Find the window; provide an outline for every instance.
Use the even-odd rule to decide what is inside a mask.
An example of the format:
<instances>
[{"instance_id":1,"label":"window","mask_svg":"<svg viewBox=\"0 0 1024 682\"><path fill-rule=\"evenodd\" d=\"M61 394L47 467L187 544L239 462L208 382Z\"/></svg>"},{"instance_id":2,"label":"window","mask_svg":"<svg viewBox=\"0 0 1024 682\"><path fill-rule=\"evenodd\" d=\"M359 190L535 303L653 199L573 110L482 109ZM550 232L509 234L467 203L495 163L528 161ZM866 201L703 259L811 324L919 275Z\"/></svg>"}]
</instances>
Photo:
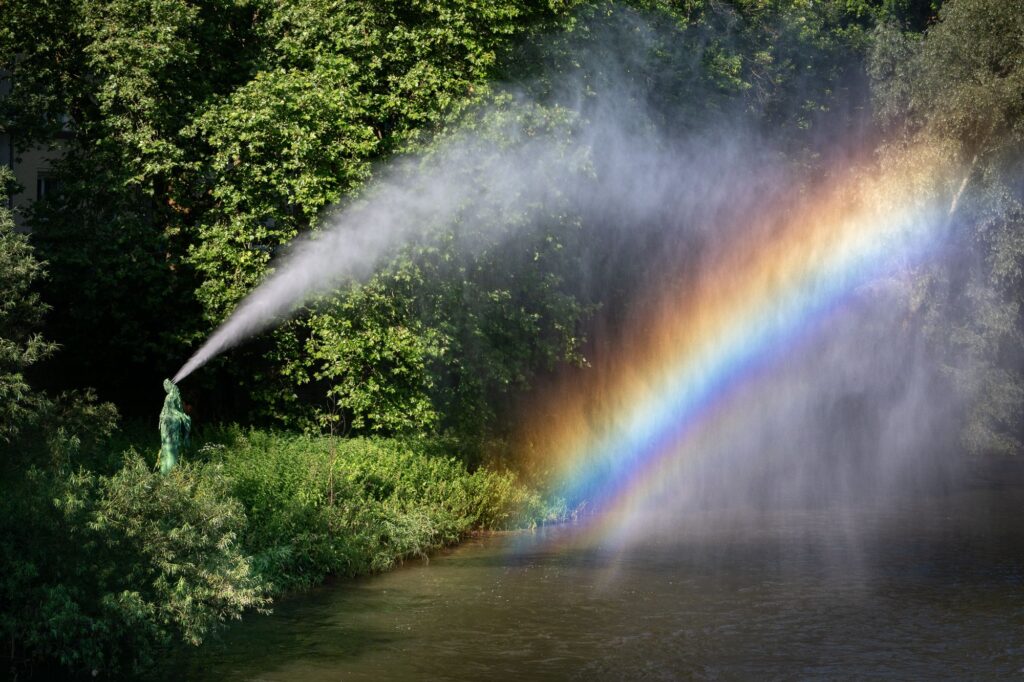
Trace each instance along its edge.
<instances>
[{"instance_id":1,"label":"window","mask_svg":"<svg viewBox=\"0 0 1024 682\"><path fill-rule=\"evenodd\" d=\"M42 171L37 174L37 189L36 196L37 200L49 196L59 194L61 182L50 171Z\"/></svg>"}]
</instances>

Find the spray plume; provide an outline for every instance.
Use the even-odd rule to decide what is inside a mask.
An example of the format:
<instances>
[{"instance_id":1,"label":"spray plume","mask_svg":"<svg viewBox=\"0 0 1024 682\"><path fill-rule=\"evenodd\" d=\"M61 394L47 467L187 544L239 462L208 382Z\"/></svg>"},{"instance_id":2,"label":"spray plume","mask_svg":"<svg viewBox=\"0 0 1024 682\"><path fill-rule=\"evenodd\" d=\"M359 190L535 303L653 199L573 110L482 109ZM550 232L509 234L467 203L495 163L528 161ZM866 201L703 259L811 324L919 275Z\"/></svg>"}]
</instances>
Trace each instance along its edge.
<instances>
[{"instance_id":1,"label":"spray plume","mask_svg":"<svg viewBox=\"0 0 1024 682\"><path fill-rule=\"evenodd\" d=\"M944 231L967 182L954 154L938 145L889 149L879 158L871 140L845 139L812 180L780 162L779 144L736 116L721 112L700 122L666 120L634 82L629 69L651 45L631 49L621 38L615 63L592 57L588 73L601 73L603 94L593 95L587 82L556 81L556 104L519 97L507 109L480 117L500 124L471 126L422 160L405 162L384 173L369 192L296 247L176 374L177 382L218 354L289 314L314 294L369 275L395 250L434 231L459 226L466 250L490 248L555 215L572 216L586 232L580 256L587 286L607 305L591 331L590 369L531 397L519 441L571 501L589 499L612 511L596 530L605 536L640 537L650 509L725 500L764 500L820 494L855 498L921 464L920 453L951 435L953 399L935 395L935 375L906 316L909 273L942 251ZM537 111L557 112L557 122L538 124Z\"/></svg>"},{"instance_id":2,"label":"spray plume","mask_svg":"<svg viewBox=\"0 0 1024 682\"><path fill-rule=\"evenodd\" d=\"M668 283L627 326L642 329L642 335L622 335L591 372L554 387L524 422L528 431L524 438L570 500L587 500L606 512L594 518L593 534L618 543L637 541L651 528L653 513L686 506L690 511L720 503L798 502L814 495L859 502L904 484L907 464L917 464L924 445L950 440L949 401L934 393L934 382L907 319L906 279L921 263L941 253L952 213L964 188L963 171L927 147L901 150L883 165L868 163L842 172L799 197L777 196L703 255L684 282ZM922 190L938 185L950 190L940 197Z\"/></svg>"},{"instance_id":3,"label":"spray plume","mask_svg":"<svg viewBox=\"0 0 1024 682\"><path fill-rule=\"evenodd\" d=\"M406 244L457 224L473 237L462 239L465 250L480 250L533 227L538 217L523 219L523 207L539 207L540 221L559 211L577 216L596 238L614 243L634 241L665 229L667 215L672 229L691 233L716 222L714 216L782 179L777 169L766 169L776 149L735 116L719 110L705 120L666 121L664 113L650 106L650 85L633 77L638 64L664 60L667 52L674 51L680 89L687 89L698 102L703 96L690 71L699 68L701 44L689 44L660 33L631 10L615 8L587 31L579 31L585 43L572 47L572 68L557 68L533 83L499 97L497 107L477 114L424 158L397 161L384 168L363 197L329 217L316 232L296 242L260 286L250 293L173 377L177 383L221 353L282 320L316 294L331 291L344 282L364 279ZM617 44L614 54L604 49L606 44ZM667 132L679 122L680 133Z\"/></svg>"},{"instance_id":4,"label":"spray plume","mask_svg":"<svg viewBox=\"0 0 1024 682\"><path fill-rule=\"evenodd\" d=\"M599 108L585 115L569 115L569 122L540 132L533 128L502 125L498 140L459 134L426 159L397 164L361 199L329 220L322 229L297 243L269 277L250 294L173 377L176 384L219 354L279 321L316 294L371 275L387 255L434 230L458 224L469 225L461 240L465 249L480 250L531 226L529 222L509 220L508 216L522 216L524 207L544 207L562 206L593 227L614 225L612 232L601 234L600 239L635 239L641 233L658 229L666 210L674 210L677 218L687 216L694 225L721 210L728 194L749 181L746 191L763 183L736 169L756 167L756 160L766 155L740 130L721 128L674 143L635 129L635 113ZM527 111L535 105L521 104Z\"/></svg>"},{"instance_id":5,"label":"spray plume","mask_svg":"<svg viewBox=\"0 0 1024 682\"><path fill-rule=\"evenodd\" d=\"M546 193L546 188L539 185L538 160L544 157L538 141L528 141L508 150L499 162L480 153L480 148L464 140L456 141L420 164L407 161L386 175L367 196L335 217L317 233L295 243L292 253L236 309L174 376L173 382L179 382L215 356L278 322L315 294L333 289L345 281L362 279L372 273L386 253L426 230L426 226L451 223L469 203L489 206L498 211L509 211L524 196L535 197ZM483 182L470 182L471 173L487 179Z\"/></svg>"}]
</instances>

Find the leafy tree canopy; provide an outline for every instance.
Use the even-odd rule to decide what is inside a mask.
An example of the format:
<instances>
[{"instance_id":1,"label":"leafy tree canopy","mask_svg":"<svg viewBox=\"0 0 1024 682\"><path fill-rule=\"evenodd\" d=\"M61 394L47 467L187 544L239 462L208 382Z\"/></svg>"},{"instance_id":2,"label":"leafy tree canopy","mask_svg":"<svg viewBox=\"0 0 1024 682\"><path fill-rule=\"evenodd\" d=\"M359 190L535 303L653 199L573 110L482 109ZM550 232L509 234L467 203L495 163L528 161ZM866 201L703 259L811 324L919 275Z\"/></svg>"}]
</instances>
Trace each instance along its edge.
<instances>
[{"instance_id":1,"label":"leafy tree canopy","mask_svg":"<svg viewBox=\"0 0 1024 682\"><path fill-rule=\"evenodd\" d=\"M963 431L965 445L971 452L1017 453L1021 447L1021 424L1018 416L1024 406L1021 343L1024 339L1020 309L1024 267L1024 193L1019 181L1024 153L1024 89L1024 3L1014 0L953 0L944 4L935 24L922 35L904 33L899 25L890 22L878 28L870 65L878 111L882 124L905 140L931 145L943 159L963 167L963 179L951 187L933 188L949 200L956 244L953 258L923 272L918 281L918 298L928 334L937 347L953 389L962 395L970 407Z\"/></svg>"},{"instance_id":2,"label":"leafy tree canopy","mask_svg":"<svg viewBox=\"0 0 1024 682\"><path fill-rule=\"evenodd\" d=\"M37 203L31 216L37 248L51 266L44 299L54 306L47 333L65 347L46 374L75 385L86 384L146 415L159 409L157 386L266 274L291 239L322 226L328 207L358 198L382 162L397 154L429 152L454 126L487 129L487 110L557 122L569 107L567 82L595 95L627 97L650 117L636 123L679 132L717 115L740 115L783 139L795 163L814 165L823 142L860 126L866 83L862 59L876 18L887 15L912 25L921 17L921 2L765 0L608 3L461 1L368 4L341 0L49 0L45 3L12 0L0 50L0 67L12 75L13 90L0 109L18 144L52 141L62 126L74 130L61 165L62 194ZM470 255L440 229L434 242L409 248L373 280L338 292L289 323L207 368L190 389L200 408L308 425L333 413L354 428L387 431L433 428L486 429L508 398L553 364L582 362L587 317L602 301L583 285L585 267L570 255L584 225L555 207L530 234ZM520 112L524 99L538 105L532 113ZM624 48L609 55L610 41Z\"/></svg>"}]
</instances>

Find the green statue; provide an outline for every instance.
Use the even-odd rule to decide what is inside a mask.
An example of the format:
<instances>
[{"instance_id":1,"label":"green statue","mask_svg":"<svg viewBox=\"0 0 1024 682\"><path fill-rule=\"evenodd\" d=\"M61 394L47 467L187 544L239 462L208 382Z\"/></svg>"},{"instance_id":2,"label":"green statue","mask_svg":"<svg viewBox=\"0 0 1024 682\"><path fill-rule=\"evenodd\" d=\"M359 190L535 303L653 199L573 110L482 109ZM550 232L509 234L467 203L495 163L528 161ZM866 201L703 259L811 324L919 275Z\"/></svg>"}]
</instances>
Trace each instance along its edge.
<instances>
[{"instance_id":1,"label":"green statue","mask_svg":"<svg viewBox=\"0 0 1024 682\"><path fill-rule=\"evenodd\" d=\"M160 414L159 423L161 438L161 447L159 461L159 465L161 473L167 473L175 466L183 449L188 448L191 423L190 417L185 413L179 389L171 380L164 380L163 387L167 394Z\"/></svg>"}]
</instances>

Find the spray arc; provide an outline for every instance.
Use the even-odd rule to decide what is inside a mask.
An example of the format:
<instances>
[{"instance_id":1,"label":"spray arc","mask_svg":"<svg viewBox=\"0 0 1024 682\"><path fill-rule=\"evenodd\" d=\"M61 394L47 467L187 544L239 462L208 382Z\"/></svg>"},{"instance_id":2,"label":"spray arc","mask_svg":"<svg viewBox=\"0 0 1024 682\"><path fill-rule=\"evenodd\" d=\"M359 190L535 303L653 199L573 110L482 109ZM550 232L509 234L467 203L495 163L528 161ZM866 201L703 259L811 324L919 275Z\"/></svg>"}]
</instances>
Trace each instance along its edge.
<instances>
[{"instance_id":1,"label":"spray arc","mask_svg":"<svg viewBox=\"0 0 1024 682\"><path fill-rule=\"evenodd\" d=\"M554 463L561 490L570 498L600 499L603 507L622 510L666 494L666 482L677 479L681 460L710 451L685 445L720 420L743 420L722 407L734 390L747 384L768 359L785 351L858 291L923 259L940 244L948 198L939 201L929 188L947 185L955 190L954 205L964 185L949 157L926 148L901 150L884 164L831 170L804 195L784 191L786 176L781 174L749 222L705 237L711 252L699 265L700 275L683 290L646 292L656 301L654 314L644 322L646 337L624 349L598 381L563 390L541 410L552 417L533 440L544 443L540 453ZM587 224L618 223L619 232L601 238L630 239L635 225L687 229L729 213L736 193L746 192L752 206L760 178L751 158L770 156L757 139L746 139L722 151L722 134L672 145L630 131L620 118L597 116L573 143L557 147L542 137L490 155L487 163L478 162L479 147L454 145L422 167L387 177L358 206L345 212L316 238L300 242L286 261L259 286L175 375L177 382L218 354L288 314L315 292L369 275L390 249L412 238L424 226L458 221L468 204L487 205L495 215L526 201L543 205L556 187ZM579 176L566 167L565 158L587 158L589 165ZM458 183L469 174L478 176L475 183ZM547 168L567 169L554 178Z\"/></svg>"},{"instance_id":2,"label":"spray arc","mask_svg":"<svg viewBox=\"0 0 1024 682\"><path fill-rule=\"evenodd\" d=\"M624 346L602 365L607 373L593 381L555 388L538 412L552 415L546 427L529 435L545 462L555 462L557 489L570 500L585 500L602 511L591 518L590 534L618 545L642 535L654 509L679 495L708 458L730 449L752 420L747 412L781 400L776 384L756 385L763 368L823 325L829 316L881 280L897 278L941 248L951 215L966 184L964 176L918 150L907 150L891 170L860 177L842 173L836 182L823 184L812 197L767 215L766 224L740 231L741 241L711 260L688 290L663 292L653 316L642 323L648 335L635 345ZM956 187L952 202L917 191L920 184ZM743 390L744 400L733 400Z\"/></svg>"}]
</instances>

